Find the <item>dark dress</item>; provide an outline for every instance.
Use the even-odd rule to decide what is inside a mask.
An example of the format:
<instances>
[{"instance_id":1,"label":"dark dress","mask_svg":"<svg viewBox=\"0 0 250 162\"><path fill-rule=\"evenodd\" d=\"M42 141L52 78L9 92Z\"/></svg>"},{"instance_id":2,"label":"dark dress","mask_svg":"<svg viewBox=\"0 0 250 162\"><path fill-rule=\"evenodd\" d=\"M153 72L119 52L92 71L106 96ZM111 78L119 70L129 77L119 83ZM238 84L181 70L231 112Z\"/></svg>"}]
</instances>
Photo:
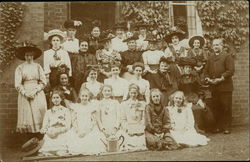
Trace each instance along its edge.
<instances>
[{"instance_id":1,"label":"dark dress","mask_svg":"<svg viewBox=\"0 0 250 162\"><path fill-rule=\"evenodd\" d=\"M149 73L144 77L149 81L150 85L150 89L155 88L159 89L162 93L162 104L163 106L167 106L168 105L169 97L171 94L178 90L178 87L176 78L174 76L173 72L170 71L166 73L159 72L161 71L159 69L158 72L153 74L154 73Z\"/></svg>"},{"instance_id":2,"label":"dark dress","mask_svg":"<svg viewBox=\"0 0 250 162\"><path fill-rule=\"evenodd\" d=\"M86 82L86 75L85 77L87 70L87 66L90 65L95 65L97 64L97 60L95 55L91 53L87 52L79 52L79 54L73 55L72 60L72 73L74 80L74 84L73 84L76 91L79 92L81 85L84 82Z\"/></svg>"},{"instance_id":3,"label":"dark dress","mask_svg":"<svg viewBox=\"0 0 250 162\"><path fill-rule=\"evenodd\" d=\"M92 36L91 35L88 39L89 48L89 52L94 54L97 52L95 51L99 49L97 48L100 48L99 41L100 40L98 36L98 38L96 38Z\"/></svg>"},{"instance_id":4,"label":"dark dress","mask_svg":"<svg viewBox=\"0 0 250 162\"><path fill-rule=\"evenodd\" d=\"M156 105L152 103L151 103L146 106L145 119L145 127L146 144L149 149L154 150L166 149L169 150L177 149L178 145L172 137L170 133L171 125L168 110L162 106L160 105ZM159 137L155 134L161 134L164 133L163 137ZM159 106L160 108L159 112L154 109Z\"/></svg>"},{"instance_id":5,"label":"dark dress","mask_svg":"<svg viewBox=\"0 0 250 162\"><path fill-rule=\"evenodd\" d=\"M170 44L169 49L172 53L174 58L174 61L178 61L181 55L183 55L184 52L185 54L185 48L183 47L181 47L179 51L176 51L172 45L171 46Z\"/></svg>"}]
</instances>

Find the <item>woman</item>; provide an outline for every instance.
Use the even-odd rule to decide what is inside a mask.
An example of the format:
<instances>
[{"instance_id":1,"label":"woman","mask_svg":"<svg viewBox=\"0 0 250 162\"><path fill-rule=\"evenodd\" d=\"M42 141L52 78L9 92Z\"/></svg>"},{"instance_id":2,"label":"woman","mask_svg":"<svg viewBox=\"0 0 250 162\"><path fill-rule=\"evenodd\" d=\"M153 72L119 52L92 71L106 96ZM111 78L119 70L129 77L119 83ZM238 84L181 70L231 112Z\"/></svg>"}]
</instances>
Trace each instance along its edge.
<instances>
[{"instance_id":1,"label":"woman","mask_svg":"<svg viewBox=\"0 0 250 162\"><path fill-rule=\"evenodd\" d=\"M87 71L87 67L92 65L96 65L97 64L97 60L94 54L89 52L89 45L87 39L84 39L80 40L80 45L79 54L75 55L72 56L72 67L74 82L74 86L77 92L79 92L80 87L83 81L84 76Z\"/></svg>"},{"instance_id":2,"label":"woman","mask_svg":"<svg viewBox=\"0 0 250 162\"><path fill-rule=\"evenodd\" d=\"M125 148L129 150L145 150L146 148L145 135L144 131L145 127L144 119L146 102L142 101L139 101L139 86L135 85L136 84L131 84L129 87L129 92L128 99L125 101L121 103L121 126L123 131L126 138L125 144Z\"/></svg>"},{"instance_id":3,"label":"woman","mask_svg":"<svg viewBox=\"0 0 250 162\"><path fill-rule=\"evenodd\" d=\"M146 39L149 43L149 49L142 54L143 62L145 66L145 72L154 73L156 73L159 66L160 60L162 56L166 57L165 53L163 51L159 50L158 49L157 43L162 40L157 39L155 36L151 35Z\"/></svg>"},{"instance_id":4,"label":"woman","mask_svg":"<svg viewBox=\"0 0 250 162\"><path fill-rule=\"evenodd\" d=\"M134 35L124 40L123 42L127 42L128 48L129 49L121 53L121 58L122 56L121 65L122 63L121 75L124 79L129 80L133 78L134 78L133 73L132 65L136 62L143 62L142 57L142 52L136 50L136 41L138 38L138 37Z\"/></svg>"},{"instance_id":5,"label":"woman","mask_svg":"<svg viewBox=\"0 0 250 162\"><path fill-rule=\"evenodd\" d=\"M110 70L110 66L111 64L119 62L120 64L121 58L121 54L116 51L114 51L111 47L111 39L115 36L108 32L107 33L103 33L99 42L102 47L98 50L96 51L96 55L98 63L101 65L101 70L100 68L101 75L99 79L100 82L103 82L105 78L107 78L111 76Z\"/></svg>"},{"instance_id":6,"label":"woman","mask_svg":"<svg viewBox=\"0 0 250 162\"><path fill-rule=\"evenodd\" d=\"M146 103L149 103L150 101L149 92L150 94L150 85L149 81L142 78L142 74L144 70L144 64L140 62L135 62L132 67L134 76L134 78L130 80L130 83L136 84L140 89L139 93L141 97L140 96L140 100L146 101Z\"/></svg>"},{"instance_id":7,"label":"woman","mask_svg":"<svg viewBox=\"0 0 250 162\"><path fill-rule=\"evenodd\" d=\"M55 29L49 31L47 36L48 38L47 40L50 42L51 46L51 48L50 49L45 51L44 54L44 69L46 76L49 80L49 81L51 88L54 88L58 83L58 76L59 72L58 67L64 64L69 68L69 76L72 76L71 63L69 56L67 52L61 49L61 44L65 36L63 32L57 29Z\"/></svg>"},{"instance_id":8,"label":"woman","mask_svg":"<svg viewBox=\"0 0 250 162\"><path fill-rule=\"evenodd\" d=\"M111 40L111 48L116 51L119 52L123 52L127 50L128 50L127 44L124 42L123 41L125 38L125 31L127 30L127 26L125 25L128 25L124 22L117 22L119 23L115 24L114 28L116 37Z\"/></svg>"},{"instance_id":9,"label":"woman","mask_svg":"<svg viewBox=\"0 0 250 162\"><path fill-rule=\"evenodd\" d=\"M185 32L184 32L179 29L175 27L171 28L170 32L165 38L166 42L171 45L165 50L165 53L168 57L172 56L173 60L174 61L178 61L180 57L186 57L185 51L185 47L184 47L180 45L180 41L184 39L185 35Z\"/></svg>"},{"instance_id":10,"label":"woman","mask_svg":"<svg viewBox=\"0 0 250 162\"><path fill-rule=\"evenodd\" d=\"M89 50L90 53L95 54L99 47L99 43L101 31L100 26L101 28L101 25L99 21L96 20L92 22L91 33L90 37L88 38Z\"/></svg>"},{"instance_id":11,"label":"woman","mask_svg":"<svg viewBox=\"0 0 250 162\"><path fill-rule=\"evenodd\" d=\"M97 99L98 97L99 92L100 94L101 88L103 85L103 83L98 82L97 79L99 74L98 69L98 68L94 66L90 66L88 72L87 70L86 76L84 80L86 80L86 82L82 83L80 90L81 91L83 89L87 89L91 92L93 96L92 97L93 99Z\"/></svg>"},{"instance_id":12,"label":"woman","mask_svg":"<svg viewBox=\"0 0 250 162\"><path fill-rule=\"evenodd\" d=\"M136 40L137 50L140 51L145 51L147 49L148 45L148 41L146 41L146 40L148 36L147 31L147 27L148 29L149 25L143 22L136 24L135 28L139 31L139 36L137 37L140 37Z\"/></svg>"},{"instance_id":13,"label":"woman","mask_svg":"<svg viewBox=\"0 0 250 162\"><path fill-rule=\"evenodd\" d=\"M145 119L145 123L146 127L145 132L146 138L146 142L148 149L153 150L163 150L161 149L170 150L176 149L179 147L177 143L175 141L170 134L171 126L169 115L167 109L162 106L161 103L161 95L162 95L159 89L152 89L150 93L150 98L151 102L146 106Z\"/></svg>"},{"instance_id":14,"label":"woman","mask_svg":"<svg viewBox=\"0 0 250 162\"><path fill-rule=\"evenodd\" d=\"M15 87L18 92L18 113L17 128L17 132L24 133L35 133L35 135L40 136L39 132L42 126L42 123L47 107L46 99L43 90L46 84L46 78L42 67L38 64L33 61L42 55L42 51L33 44L29 42L24 42L23 46L18 48L15 55L18 59L26 61L21 64L16 68L15 75Z\"/></svg>"}]
</instances>

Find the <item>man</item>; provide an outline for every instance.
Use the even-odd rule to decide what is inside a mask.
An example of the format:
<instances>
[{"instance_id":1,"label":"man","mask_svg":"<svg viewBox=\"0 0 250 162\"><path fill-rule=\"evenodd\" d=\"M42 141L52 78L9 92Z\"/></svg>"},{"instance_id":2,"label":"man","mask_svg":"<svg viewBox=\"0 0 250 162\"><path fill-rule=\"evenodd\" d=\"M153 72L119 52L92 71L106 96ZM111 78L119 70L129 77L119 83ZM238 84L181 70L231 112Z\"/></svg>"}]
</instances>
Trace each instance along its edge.
<instances>
[{"instance_id":1,"label":"man","mask_svg":"<svg viewBox=\"0 0 250 162\"><path fill-rule=\"evenodd\" d=\"M173 71L170 70L170 66L172 63L172 57L166 58L163 56L160 60L159 68L157 71L157 73L148 73L145 75L145 79L146 79L149 81L151 90L152 89L155 88L159 89L162 93L162 98L161 102L163 106L167 106L168 104L169 99L168 99L171 94L177 90L178 90L177 81L175 77L174 76Z\"/></svg>"},{"instance_id":2,"label":"man","mask_svg":"<svg viewBox=\"0 0 250 162\"><path fill-rule=\"evenodd\" d=\"M234 65L234 60L230 54L226 53L223 50L223 43L222 39L220 39L216 38L215 40L214 38L212 45L213 51L209 58L208 59L205 69L204 68L205 79L207 83L211 84L212 101L213 107L213 111L216 122L215 128L214 131L216 133L224 131L224 134L229 134L230 132L231 123L232 119L232 98L233 84L232 77L234 73L235 70Z\"/></svg>"}]
</instances>

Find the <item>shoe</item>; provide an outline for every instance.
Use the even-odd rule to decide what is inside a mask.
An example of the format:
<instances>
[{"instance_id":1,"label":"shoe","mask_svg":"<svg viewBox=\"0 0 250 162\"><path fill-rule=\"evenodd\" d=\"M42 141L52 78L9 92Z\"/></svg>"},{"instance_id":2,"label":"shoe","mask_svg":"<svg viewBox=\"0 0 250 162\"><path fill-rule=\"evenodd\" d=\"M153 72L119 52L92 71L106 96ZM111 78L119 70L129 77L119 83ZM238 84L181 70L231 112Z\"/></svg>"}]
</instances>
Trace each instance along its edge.
<instances>
[{"instance_id":1,"label":"shoe","mask_svg":"<svg viewBox=\"0 0 250 162\"><path fill-rule=\"evenodd\" d=\"M224 133L225 134L229 134L232 133L228 130L224 130L223 134Z\"/></svg>"}]
</instances>

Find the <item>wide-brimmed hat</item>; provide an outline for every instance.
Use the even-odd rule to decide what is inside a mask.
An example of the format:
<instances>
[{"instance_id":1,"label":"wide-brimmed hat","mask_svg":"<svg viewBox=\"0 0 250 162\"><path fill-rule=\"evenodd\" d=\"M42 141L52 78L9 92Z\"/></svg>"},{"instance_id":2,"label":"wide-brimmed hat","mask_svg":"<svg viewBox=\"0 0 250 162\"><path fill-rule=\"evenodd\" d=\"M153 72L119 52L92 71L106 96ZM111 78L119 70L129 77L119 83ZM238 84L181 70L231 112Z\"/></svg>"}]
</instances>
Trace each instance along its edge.
<instances>
[{"instance_id":1,"label":"wide-brimmed hat","mask_svg":"<svg viewBox=\"0 0 250 162\"><path fill-rule=\"evenodd\" d=\"M138 40L140 38L136 35L133 35L129 37L126 39L122 41L124 42L128 42L132 40Z\"/></svg>"},{"instance_id":2,"label":"wide-brimmed hat","mask_svg":"<svg viewBox=\"0 0 250 162\"><path fill-rule=\"evenodd\" d=\"M144 64L141 62L136 62L132 65L132 69L135 69L137 67L141 67L143 71L145 69Z\"/></svg>"},{"instance_id":3,"label":"wide-brimmed hat","mask_svg":"<svg viewBox=\"0 0 250 162\"><path fill-rule=\"evenodd\" d=\"M46 40L52 40L50 39L54 36L59 36L62 41L66 36L64 32L58 29L52 29L54 30L50 30L47 34L46 36Z\"/></svg>"},{"instance_id":4,"label":"wide-brimmed hat","mask_svg":"<svg viewBox=\"0 0 250 162\"><path fill-rule=\"evenodd\" d=\"M113 28L113 29L117 30L116 29L120 28L125 30L129 29L127 27L127 23L125 22L119 22L115 24Z\"/></svg>"},{"instance_id":5,"label":"wide-brimmed hat","mask_svg":"<svg viewBox=\"0 0 250 162\"><path fill-rule=\"evenodd\" d=\"M184 66L188 65L193 67L196 66L196 60L192 58L184 57L183 58L179 58L178 65L180 66Z\"/></svg>"},{"instance_id":6,"label":"wide-brimmed hat","mask_svg":"<svg viewBox=\"0 0 250 162\"><path fill-rule=\"evenodd\" d=\"M193 47L193 45L195 40L199 40L200 42L200 48L202 48L203 47L205 43L205 39L201 36L192 36L194 37L190 38L189 43L189 45L192 49Z\"/></svg>"},{"instance_id":7,"label":"wide-brimmed hat","mask_svg":"<svg viewBox=\"0 0 250 162\"><path fill-rule=\"evenodd\" d=\"M100 39L99 42L104 42L112 39L115 38L115 37L116 36L111 33L102 33L104 34L100 35Z\"/></svg>"},{"instance_id":8,"label":"wide-brimmed hat","mask_svg":"<svg viewBox=\"0 0 250 162\"><path fill-rule=\"evenodd\" d=\"M33 58L34 60L41 56L42 54L42 50L40 49L34 44L28 41L26 41L22 43L22 46L17 48L16 51L15 55L18 59L23 60L25 60L25 54L28 52L33 52Z\"/></svg>"},{"instance_id":9,"label":"wide-brimmed hat","mask_svg":"<svg viewBox=\"0 0 250 162\"><path fill-rule=\"evenodd\" d=\"M23 157L29 156L35 153L41 148L44 143L44 140L39 140L39 139L35 137L33 138L28 141L22 146L21 155Z\"/></svg>"},{"instance_id":10,"label":"wide-brimmed hat","mask_svg":"<svg viewBox=\"0 0 250 162\"><path fill-rule=\"evenodd\" d=\"M165 38L166 42L171 43L172 42L172 38L173 36L177 36L179 39L179 41L183 40L185 37L185 32L180 29L176 27L172 27L169 31L170 32L166 34Z\"/></svg>"},{"instance_id":11,"label":"wide-brimmed hat","mask_svg":"<svg viewBox=\"0 0 250 162\"><path fill-rule=\"evenodd\" d=\"M66 29L71 28L78 29L81 25L82 27L82 22L80 21L72 20L68 20L64 22L64 26Z\"/></svg>"}]
</instances>

